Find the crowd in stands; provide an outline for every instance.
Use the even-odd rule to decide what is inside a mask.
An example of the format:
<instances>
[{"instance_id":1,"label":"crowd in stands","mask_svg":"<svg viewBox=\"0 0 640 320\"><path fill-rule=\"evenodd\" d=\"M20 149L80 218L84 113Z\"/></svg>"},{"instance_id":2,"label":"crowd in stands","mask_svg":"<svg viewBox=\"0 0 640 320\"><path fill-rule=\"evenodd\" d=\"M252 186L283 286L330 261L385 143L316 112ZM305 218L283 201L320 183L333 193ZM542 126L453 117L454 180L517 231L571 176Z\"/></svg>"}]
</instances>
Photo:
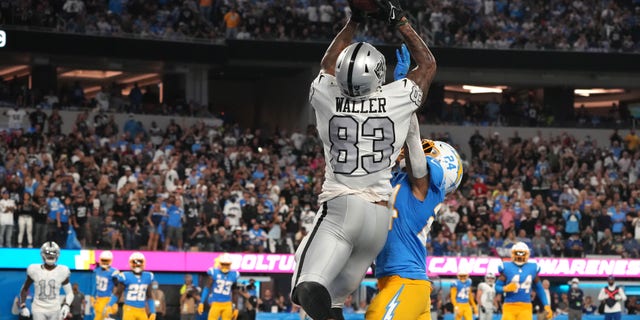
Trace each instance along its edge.
<instances>
[{"instance_id":1,"label":"crowd in stands","mask_svg":"<svg viewBox=\"0 0 640 320\"><path fill-rule=\"evenodd\" d=\"M111 115L97 109L81 112L75 120L63 119L58 111L16 108L5 112L9 117L8 130L0 133L2 199L0 203L0 246L37 246L47 239L53 239L65 246L69 226L74 228L82 246L114 249L191 250L291 253L312 225L323 177L324 161L321 144L314 127L293 131L277 130L269 134L222 121L202 122L183 127L173 121L163 129L154 124L147 128L131 113L126 123L117 123ZM438 221L433 226L428 248L431 255L485 255L504 256L514 242L523 241L530 245L533 256L579 257L590 254L617 255L640 258L640 220L637 215L640 204L640 139L633 130L623 137L614 131L609 145L598 145L592 139L578 140L568 134L552 137L541 132L534 138L503 137L496 133L484 137L476 132L469 142L471 154L466 156L465 180L456 194L448 198ZM447 133L430 136L460 146L465 141L454 141ZM62 134L62 121L74 121L72 133Z\"/></svg>"},{"instance_id":2,"label":"crowd in stands","mask_svg":"<svg viewBox=\"0 0 640 320\"><path fill-rule=\"evenodd\" d=\"M172 40L205 39L209 41L221 41L225 39L241 39L313 41L329 41L351 13L346 0L291 0L261 1L201 0L158 0L154 1L136 0L23 0L19 1L3 1L0 5L0 24L40 27L65 32L112 36L132 35L138 37ZM437 46L498 49L563 50L610 52L638 52L640 40L640 3L636 0L578 0L568 1L476 0L416 1L402 0L403 5L424 37ZM373 20L359 39L375 43L393 43L398 41L389 28Z\"/></svg>"}]
</instances>

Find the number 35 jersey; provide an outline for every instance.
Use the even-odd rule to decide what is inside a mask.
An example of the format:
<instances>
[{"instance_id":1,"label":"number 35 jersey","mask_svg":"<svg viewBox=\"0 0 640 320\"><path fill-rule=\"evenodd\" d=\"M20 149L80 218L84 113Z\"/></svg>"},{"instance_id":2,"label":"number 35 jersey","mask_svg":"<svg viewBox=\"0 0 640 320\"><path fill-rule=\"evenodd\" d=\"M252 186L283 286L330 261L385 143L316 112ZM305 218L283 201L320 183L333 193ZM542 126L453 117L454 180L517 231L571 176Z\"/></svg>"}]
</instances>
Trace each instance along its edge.
<instances>
[{"instance_id":1,"label":"number 35 jersey","mask_svg":"<svg viewBox=\"0 0 640 320\"><path fill-rule=\"evenodd\" d=\"M310 102L316 113L317 130L324 146L324 153L326 161L325 180L318 202L324 202L341 195L356 194L371 202L387 200L392 192L390 181L392 168L406 139L412 117L422 98L422 90L411 80L406 78L386 85L363 100L351 100L342 95L335 77L321 72L311 85L310 94Z\"/></svg>"},{"instance_id":2,"label":"number 35 jersey","mask_svg":"<svg viewBox=\"0 0 640 320\"><path fill-rule=\"evenodd\" d=\"M240 275L238 271L232 270L226 273L224 273L219 269L212 267L207 270L207 274L212 278L211 292L209 296L208 303L217 302L227 302L231 301L231 297L232 287L237 281Z\"/></svg>"},{"instance_id":3,"label":"number 35 jersey","mask_svg":"<svg viewBox=\"0 0 640 320\"><path fill-rule=\"evenodd\" d=\"M518 285L518 289L514 292L506 292L504 302L508 303L520 302L531 303L531 292L533 281L537 276L540 271L540 267L534 262L528 262L521 266L519 266L512 262L505 262L498 267L498 272L506 278L505 284L514 282Z\"/></svg>"},{"instance_id":4,"label":"number 35 jersey","mask_svg":"<svg viewBox=\"0 0 640 320\"><path fill-rule=\"evenodd\" d=\"M143 271L139 276L129 271L118 273L117 278L118 282L124 284L125 288L124 293L124 304L136 308L145 308L146 304L148 288L154 280L154 274L151 272Z\"/></svg>"},{"instance_id":5,"label":"number 35 jersey","mask_svg":"<svg viewBox=\"0 0 640 320\"><path fill-rule=\"evenodd\" d=\"M63 265L58 265L52 270L48 270L41 264L32 264L27 269L27 276L33 280L34 289L34 297L32 305L32 312L47 312L60 310L61 302L61 298L60 293L62 284L68 280L70 276L70 271L68 267Z\"/></svg>"}]
</instances>

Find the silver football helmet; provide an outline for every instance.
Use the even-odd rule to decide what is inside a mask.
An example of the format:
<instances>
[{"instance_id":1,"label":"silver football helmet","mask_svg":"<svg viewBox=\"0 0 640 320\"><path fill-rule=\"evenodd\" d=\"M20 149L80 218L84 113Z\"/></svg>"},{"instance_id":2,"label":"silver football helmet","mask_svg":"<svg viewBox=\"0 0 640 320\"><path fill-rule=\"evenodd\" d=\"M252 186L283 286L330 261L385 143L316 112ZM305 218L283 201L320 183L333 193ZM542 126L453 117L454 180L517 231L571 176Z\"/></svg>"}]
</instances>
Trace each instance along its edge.
<instances>
[{"instance_id":1,"label":"silver football helmet","mask_svg":"<svg viewBox=\"0 0 640 320\"><path fill-rule=\"evenodd\" d=\"M350 45L341 52L337 60L336 67L336 77L341 91L343 95L357 100L361 100L366 98L377 90L384 84L386 73L386 64L384 55L378 51L375 47L368 43L364 42L358 42Z\"/></svg>"},{"instance_id":2,"label":"silver football helmet","mask_svg":"<svg viewBox=\"0 0 640 320\"><path fill-rule=\"evenodd\" d=\"M60 248L55 242L49 241L47 242L46 242L42 245L40 250L43 261L46 265L53 266L56 264L58 259L60 255Z\"/></svg>"}]
</instances>

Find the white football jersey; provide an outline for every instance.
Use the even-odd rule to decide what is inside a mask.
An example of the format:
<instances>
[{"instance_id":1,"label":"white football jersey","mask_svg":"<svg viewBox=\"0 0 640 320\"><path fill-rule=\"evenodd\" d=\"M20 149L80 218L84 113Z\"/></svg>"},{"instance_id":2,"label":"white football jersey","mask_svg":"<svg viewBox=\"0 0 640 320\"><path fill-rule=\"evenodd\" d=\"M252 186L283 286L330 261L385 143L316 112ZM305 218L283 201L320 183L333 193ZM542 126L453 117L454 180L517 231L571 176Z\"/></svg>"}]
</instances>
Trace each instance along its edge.
<instances>
[{"instance_id":1,"label":"white football jersey","mask_svg":"<svg viewBox=\"0 0 640 320\"><path fill-rule=\"evenodd\" d=\"M312 83L310 91L310 102L315 111L318 133L323 142L326 161L325 181L318 202L324 202L341 195L356 194L371 202L388 200L392 190L390 182L392 168L406 139L412 115L419 106L422 98L422 90L410 79L402 79L383 86L381 90L361 101L348 99L342 95L336 79L333 75L321 73Z\"/></svg>"},{"instance_id":2,"label":"white football jersey","mask_svg":"<svg viewBox=\"0 0 640 320\"><path fill-rule=\"evenodd\" d=\"M496 294L495 285L492 286L485 282L479 283L478 290L482 290L482 294L480 298L479 305L483 306L486 308L493 307L493 302Z\"/></svg>"},{"instance_id":3,"label":"white football jersey","mask_svg":"<svg viewBox=\"0 0 640 320\"><path fill-rule=\"evenodd\" d=\"M33 281L34 289L34 297L32 305L32 312L47 312L60 310L61 306L60 292L62 287L63 282L67 281L70 276L70 271L68 267L63 265L58 265L52 270L47 270L43 264L31 264L27 269L27 274Z\"/></svg>"}]
</instances>

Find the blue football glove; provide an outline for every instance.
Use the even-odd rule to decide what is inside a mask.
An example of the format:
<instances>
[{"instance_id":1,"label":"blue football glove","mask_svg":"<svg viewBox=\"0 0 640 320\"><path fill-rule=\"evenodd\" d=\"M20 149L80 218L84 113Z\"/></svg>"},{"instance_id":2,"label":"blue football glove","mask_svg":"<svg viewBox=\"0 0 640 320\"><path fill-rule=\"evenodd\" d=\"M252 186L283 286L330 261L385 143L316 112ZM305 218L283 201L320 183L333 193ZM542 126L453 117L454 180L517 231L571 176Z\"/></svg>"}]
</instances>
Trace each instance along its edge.
<instances>
[{"instance_id":1,"label":"blue football glove","mask_svg":"<svg viewBox=\"0 0 640 320\"><path fill-rule=\"evenodd\" d=\"M405 78L408 72L411 63L410 54L405 44L402 44L400 49L396 49L397 64L394 70L394 80L399 80Z\"/></svg>"}]
</instances>

